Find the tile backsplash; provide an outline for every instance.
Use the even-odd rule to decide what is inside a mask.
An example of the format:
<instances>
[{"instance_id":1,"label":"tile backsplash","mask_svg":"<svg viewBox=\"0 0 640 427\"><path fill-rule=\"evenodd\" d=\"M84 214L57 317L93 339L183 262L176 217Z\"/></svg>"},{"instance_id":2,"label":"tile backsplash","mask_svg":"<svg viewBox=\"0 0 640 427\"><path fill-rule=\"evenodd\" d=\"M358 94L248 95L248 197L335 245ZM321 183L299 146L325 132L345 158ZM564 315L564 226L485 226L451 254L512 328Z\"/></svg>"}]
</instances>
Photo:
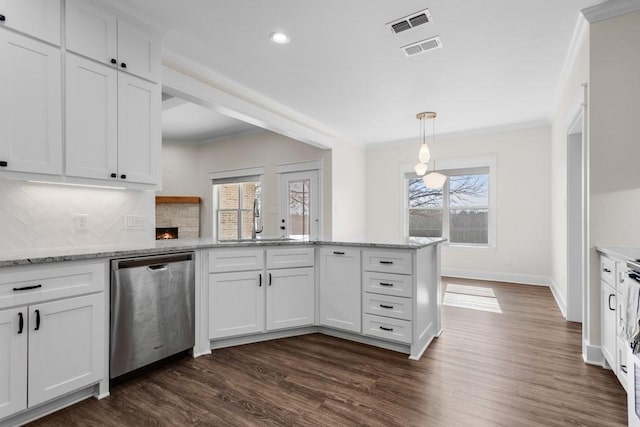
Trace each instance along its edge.
<instances>
[{"instance_id":1,"label":"tile backsplash","mask_svg":"<svg viewBox=\"0 0 640 427\"><path fill-rule=\"evenodd\" d=\"M148 246L153 244L155 238L154 191L122 190L24 182L0 180L0 257L9 257L14 253L28 253L28 250L95 248L102 246ZM138 229L125 229L125 218L128 214L144 218L144 224Z\"/></svg>"}]
</instances>

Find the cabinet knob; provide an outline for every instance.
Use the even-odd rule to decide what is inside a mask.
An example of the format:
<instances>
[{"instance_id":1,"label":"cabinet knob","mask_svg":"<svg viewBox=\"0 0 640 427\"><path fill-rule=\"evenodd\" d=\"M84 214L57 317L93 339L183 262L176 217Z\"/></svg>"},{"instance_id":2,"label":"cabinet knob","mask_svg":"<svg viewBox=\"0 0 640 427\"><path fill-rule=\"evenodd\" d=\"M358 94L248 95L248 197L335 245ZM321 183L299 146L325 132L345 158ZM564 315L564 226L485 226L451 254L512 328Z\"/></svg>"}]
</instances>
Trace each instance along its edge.
<instances>
[{"instance_id":1,"label":"cabinet knob","mask_svg":"<svg viewBox=\"0 0 640 427\"><path fill-rule=\"evenodd\" d=\"M6 18L5 15L0 14L0 22L5 22Z\"/></svg>"},{"instance_id":2,"label":"cabinet knob","mask_svg":"<svg viewBox=\"0 0 640 427\"><path fill-rule=\"evenodd\" d=\"M126 174L121 174L120 177L120 179L126 179Z\"/></svg>"},{"instance_id":3,"label":"cabinet knob","mask_svg":"<svg viewBox=\"0 0 640 427\"><path fill-rule=\"evenodd\" d=\"M0 161L0 167L6 167L8 166L8 162L6 161Z\"/></svg>"},{"instance_id":4,"label":"cabinet knob","mask_svg":"<svg viewBox=\"0 0 640 427\"><path fill-rule=\"evenodd\" d=\"M121 68L127 68L127 67L126 63L123 62L120 64Z\"/></svg>"},{"instance_id":5,"label":"cabinet knob","mask_svg":"<svg viewBox=\"0 0 640 427\"><path fill-rule=\"evenodd\" d=\"M110 63L115 65L116 63L117 65L117 60L114 58L113 57L110 61Z\"/></svg>"}]
</instances>

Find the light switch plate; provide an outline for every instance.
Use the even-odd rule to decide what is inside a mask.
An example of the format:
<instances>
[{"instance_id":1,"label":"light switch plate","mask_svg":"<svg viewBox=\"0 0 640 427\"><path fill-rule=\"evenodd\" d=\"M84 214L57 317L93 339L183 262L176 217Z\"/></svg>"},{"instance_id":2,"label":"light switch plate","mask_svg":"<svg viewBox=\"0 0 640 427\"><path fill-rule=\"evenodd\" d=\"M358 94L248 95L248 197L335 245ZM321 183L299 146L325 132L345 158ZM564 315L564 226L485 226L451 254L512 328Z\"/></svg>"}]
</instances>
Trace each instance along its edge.
<instances>
[{"instance_id":1,"label":"light switch plate","mask_svg":"<svg viewBox=\"0 0 640 427\"><path fill-rule=\"evenodd\" d=\"M125 215L125 222L124 226L125 230L144 230L146 227L146 217L137 215Z\"/></svg>"}]
</instances>

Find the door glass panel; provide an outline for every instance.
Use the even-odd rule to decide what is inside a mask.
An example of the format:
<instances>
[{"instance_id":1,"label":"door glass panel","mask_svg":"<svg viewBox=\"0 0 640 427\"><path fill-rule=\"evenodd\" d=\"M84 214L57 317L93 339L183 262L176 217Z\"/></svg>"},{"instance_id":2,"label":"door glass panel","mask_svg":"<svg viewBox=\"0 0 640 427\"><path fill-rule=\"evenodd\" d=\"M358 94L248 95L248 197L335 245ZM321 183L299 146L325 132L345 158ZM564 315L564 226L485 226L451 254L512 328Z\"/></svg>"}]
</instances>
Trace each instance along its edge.
<instances>
[{"instance_id":1,"label":"door glass panel","mask_svg":"<svg viewBox=\"0 0 640 427\"><path fill-rule=\"evenodd\" d=\"M310 187L310 179L289 181L288 186L288 212L287 212L289 228L289 236L295 238L309 238L310 234L310 199L309 195Z\"/></svg>"}]
</instances>

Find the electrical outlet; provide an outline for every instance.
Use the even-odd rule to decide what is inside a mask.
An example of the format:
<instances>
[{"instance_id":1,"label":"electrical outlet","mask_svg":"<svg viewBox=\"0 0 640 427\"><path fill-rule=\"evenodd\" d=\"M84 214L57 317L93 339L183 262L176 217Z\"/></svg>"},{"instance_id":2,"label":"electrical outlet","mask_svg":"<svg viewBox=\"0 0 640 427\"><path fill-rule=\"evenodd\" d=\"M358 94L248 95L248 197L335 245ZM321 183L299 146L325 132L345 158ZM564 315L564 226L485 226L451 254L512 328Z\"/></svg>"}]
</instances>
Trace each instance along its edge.
<instances>
[{"instance_id":1,"label":"electrical outlet","mask_svg":"<svg viewBox=\"0 0 640 427\"><path fill-rule=\"evenodd\" d=\"M125 222L124 226L125 230L144 230L146 227L146 217L137 215L125 215Z\"/></svg>"},{"instance_id":2,"label":"electrical outlet","mask_svg":"<svg viewBox=\"0 0 640 427\"><path fill-rule=\"evenodd\" d=\"M79 214L75 214L73 218L74 224L76 231L86 231L88 228L88 214L83 214L77 213Z\"/></svg>"}]
</instances>

